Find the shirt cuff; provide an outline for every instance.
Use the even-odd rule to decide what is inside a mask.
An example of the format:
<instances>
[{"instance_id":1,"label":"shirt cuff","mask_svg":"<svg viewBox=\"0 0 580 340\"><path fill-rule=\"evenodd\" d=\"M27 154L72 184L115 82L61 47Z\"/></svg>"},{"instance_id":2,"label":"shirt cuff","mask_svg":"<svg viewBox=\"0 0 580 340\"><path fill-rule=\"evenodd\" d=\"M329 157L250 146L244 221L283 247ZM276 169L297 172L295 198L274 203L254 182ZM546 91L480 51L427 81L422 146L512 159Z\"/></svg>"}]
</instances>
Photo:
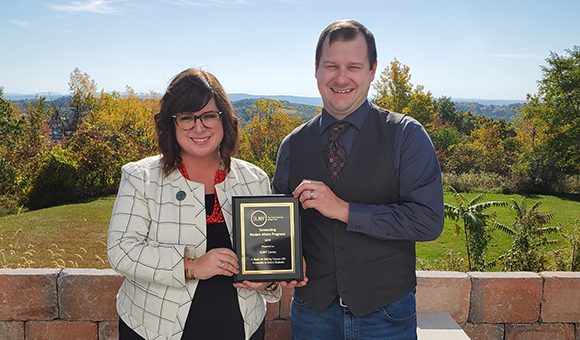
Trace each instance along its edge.
<instances>
[{"instance_id":1,"label":"shirt cuff","mask_svg":"<svg viewBox=\"0 0 580 340\"><path fill-rule=\"evenodd\" d=\"M368 233L368 229L372 222L371 217L374 210L372 205L368 205L356 203L349 203L349 217L348 222L346 228L347 231L355 232Z\"/></svg>"}]
</instances>

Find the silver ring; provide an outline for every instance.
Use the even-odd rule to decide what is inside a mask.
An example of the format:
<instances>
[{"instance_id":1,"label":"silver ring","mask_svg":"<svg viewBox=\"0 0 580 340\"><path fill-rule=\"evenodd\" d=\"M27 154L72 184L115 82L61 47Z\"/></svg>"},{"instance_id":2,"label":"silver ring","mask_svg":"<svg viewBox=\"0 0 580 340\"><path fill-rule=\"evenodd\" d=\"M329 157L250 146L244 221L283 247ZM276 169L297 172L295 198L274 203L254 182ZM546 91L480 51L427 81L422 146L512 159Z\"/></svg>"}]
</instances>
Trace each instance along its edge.
<instances>
[{"instance_id":1,"label":"silver ring","mask_svg":"<svg viewBox=\"0 0 580 340\"><path fill-rule=\"evenodd\" d=\"M310 199L313 199L313 192L311 189L310 195Z\"/></svg>"},{"instance_id":2,"label":"silver ring","mask_svg":"<svg viewBox=\"0 0 580 340\"><path fill-rule=\"evenodd\" d=\"M223 268L225 265L224 261L223 263L222 261L219 266L221 268Z\"/></svg>"}]
</instances>

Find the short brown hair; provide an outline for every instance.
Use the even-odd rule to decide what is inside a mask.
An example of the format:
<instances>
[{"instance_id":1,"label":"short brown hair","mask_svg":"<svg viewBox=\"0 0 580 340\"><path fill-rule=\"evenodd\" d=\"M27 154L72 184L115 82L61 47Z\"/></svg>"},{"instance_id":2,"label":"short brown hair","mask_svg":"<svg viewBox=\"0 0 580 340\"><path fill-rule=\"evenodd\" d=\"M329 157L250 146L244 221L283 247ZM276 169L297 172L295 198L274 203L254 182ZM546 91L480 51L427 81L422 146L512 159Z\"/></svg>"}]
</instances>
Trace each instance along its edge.
<instances>
[{"instance_id":1,"label":"short brown hair","mask_svg":"<svg viewBox=\"0 0 580 340\"><path fill-rule=\"evenodd\" d=\"M370 69L372 69L377 59L377 54L375 40L373 35L365 26L358 22L353 20L340 20L332 23L324 29L319 38L316 50L316 67L318 67L321 57L323 45L327 37L329 37L329 44L332 45L332 43L338 40L344 40L348 41L356 39L358 34L362 34L366 41Z\"/></svg>"},{"instance_id":2,"label":"short brown hair","mask_svg":"<svg viewBox=\"0 0 580 340\"><path fill-rule=\"evenodd\" d=\"M223 88L217 79L211 73L197 69L191 68L180 73L174 77L161 100L161 107L159 112L154 116L158 141L159 150L163 156L164 171L165 176L176 170L182 161L180 154L181 148L176 138L174 121L172 116L179 112L196 112L201 110L213 97L217 105L218 109L222 112L221 117L224 134L219 150L222 164L228 173L230 169L231 157L236 155L239 146L238 127L238 121L233 112L233 108Z\"/></svg>"}]
</instances>

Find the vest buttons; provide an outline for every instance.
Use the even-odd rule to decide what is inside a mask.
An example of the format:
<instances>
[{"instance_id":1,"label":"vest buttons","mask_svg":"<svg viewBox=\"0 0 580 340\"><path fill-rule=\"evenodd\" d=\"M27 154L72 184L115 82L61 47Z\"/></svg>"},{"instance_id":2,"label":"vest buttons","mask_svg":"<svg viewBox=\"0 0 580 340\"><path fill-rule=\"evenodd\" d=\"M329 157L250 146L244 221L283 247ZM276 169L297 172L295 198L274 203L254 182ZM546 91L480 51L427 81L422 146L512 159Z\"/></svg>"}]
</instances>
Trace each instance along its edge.
<instances>
[{"instance_id":1,"label":"vest buttons","mask_svg":"<svg viewBox=\"0 0 580 340\"><path fill-rule=\"evenodd\" d=\"M339 227L339 223L334 223L333 227L335 228L335 229Z\"/></svg>"},{"instance_id":2,"label":"vest buttons","mask_svg":"<svg viewBox=\"0 0 580 340\"><path fill-rule=\"evenodd\" d=\"M337 273L339 273L339 274L343 272L343 269L341 268L337 268Z\"/></svg>"},{"instance_id":3,"label":"vest buttons","mask_svg":"<svg viewBox=\"0 0 580 340\"><path fill-rule=\"evenodd\" d=\"M344 248L340 246L336 246L335 248L338 253L340 251Z\"/></svg>"}]
</instances>

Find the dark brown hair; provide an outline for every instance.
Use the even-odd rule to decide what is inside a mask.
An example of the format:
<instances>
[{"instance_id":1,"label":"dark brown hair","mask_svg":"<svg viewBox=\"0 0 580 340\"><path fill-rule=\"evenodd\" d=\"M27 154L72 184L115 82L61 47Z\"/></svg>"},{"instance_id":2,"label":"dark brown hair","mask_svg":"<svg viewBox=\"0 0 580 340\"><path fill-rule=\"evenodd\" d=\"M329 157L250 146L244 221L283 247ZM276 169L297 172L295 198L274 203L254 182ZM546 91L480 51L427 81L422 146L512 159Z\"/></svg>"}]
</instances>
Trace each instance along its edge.
<instances>
[{"instance_id":1,"label":"dark brown hair","mask_svg":"<svg viewBox=\"0 0 580 340\"><path fill-rule=\"evenodd\" d=\"M233 112L233 108L223 88L219 82L211 73L193 68L179 73L171 82L166 92L162 98L160 111L154 116L157 134L159 151L163 154L163 171L166 176L176 170L182 161L180 154L181 148L177 141L175 133L175 124L172 116L180 112L196 112L201 110L213 97L221 114L224 135L219 150L222 164L228 173L230 169L231 157L236 155L239 146L238 127L238 121Z\"/></svg>"},{"instance_id":2,"label":"dark brown hair","mask_svg":"<svg viewBox=\"0 0 580 340\"><path fill-rule=\"evenodd\" d=\"M366 41L370 69L372 69L377 59L377 54L375 40L373 35L365 26L358 22L353 20L340 20L332 23L324 29L319 38L316 50L316 67L318 67L321 57L323 45L327 37L329 37L329 45L338 40L344 40L348 41L356 39L358 34L362 34Z\"/></svg>"}]
</instances>

